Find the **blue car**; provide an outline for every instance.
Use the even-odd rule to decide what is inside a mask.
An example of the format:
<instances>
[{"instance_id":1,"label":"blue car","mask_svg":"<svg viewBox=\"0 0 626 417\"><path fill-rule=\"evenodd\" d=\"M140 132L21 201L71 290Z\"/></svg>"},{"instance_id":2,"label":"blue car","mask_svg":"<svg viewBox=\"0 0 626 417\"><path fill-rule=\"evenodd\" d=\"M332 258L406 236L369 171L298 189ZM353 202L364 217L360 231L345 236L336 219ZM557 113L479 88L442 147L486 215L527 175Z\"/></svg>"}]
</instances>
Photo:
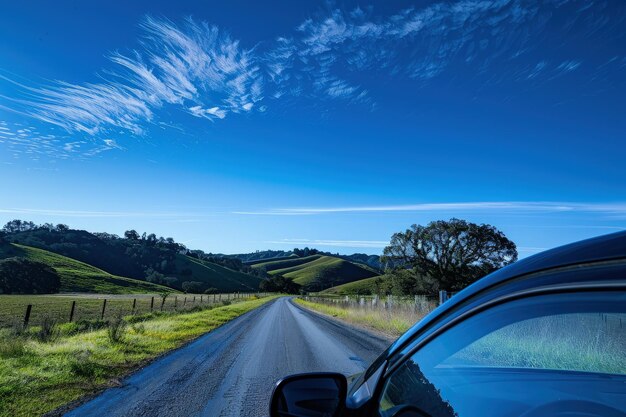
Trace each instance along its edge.
<instances>
[{"instance_id":1,"label":"blue car","mask_svg":"<svg viewBox=\"0 0 626 417\"><path fill-rule=\"evenodd\" d=\"M270 404L270 417L425 417L584 417L626 417L626 233L617 233L564 246L527 258L485 277L457 294L414 326L390 346L368 369L349 384L345 376L337 373L299 374L282 379L276 386Z\"/></svg>"}]
</instances>

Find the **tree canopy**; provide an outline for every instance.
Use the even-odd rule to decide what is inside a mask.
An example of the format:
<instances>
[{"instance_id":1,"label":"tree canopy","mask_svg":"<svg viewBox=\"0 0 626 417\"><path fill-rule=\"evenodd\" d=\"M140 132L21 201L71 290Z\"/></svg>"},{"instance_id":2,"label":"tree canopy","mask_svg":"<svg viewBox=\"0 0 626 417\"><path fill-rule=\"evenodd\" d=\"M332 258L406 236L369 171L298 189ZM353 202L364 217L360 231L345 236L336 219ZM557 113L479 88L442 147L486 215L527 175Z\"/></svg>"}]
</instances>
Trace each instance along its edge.
<instances>
[{"instance_id":1,"label":"tree canopy","mask_svg":"<svg viewBox=\"0 0 626 417\"><path fill-rule=\"evenodd\" d=\"M301 286L292 280L281 275L276 275L261 281L261 282L259 287L261 291L270 292L277 292L291 294L297 294L300 292Z\"/></svg>"},{"instance_id":2,"label":"tree canopy","mask_svg":"<svg viewBox=\"0 0 626 417\"><path fill-rule=\"evenodd\" d=\"M394 264L396 269L409 270L413 272L416 279L432 280L433 291L439 290L458 291L485 275L492 272L517 260L516 245L494 226L483 224L477 224L454 218L448 221L434 221L425 226L413 225L404 232L395 233L392 237L389 245L384 249L383 260Z\"/></svg>"},{"instance_id":3,"label":"tree canopy","mask_svg":"<svg viewBox=\"0 0 626 417\"><path fill-rule=\"evenodd\" d=\"M54 269L43 263L19 257L12 257L0 261L0 293L9 294L39 294L58 293L60 289L60 277Z\"/></svg>"}]
</instances>

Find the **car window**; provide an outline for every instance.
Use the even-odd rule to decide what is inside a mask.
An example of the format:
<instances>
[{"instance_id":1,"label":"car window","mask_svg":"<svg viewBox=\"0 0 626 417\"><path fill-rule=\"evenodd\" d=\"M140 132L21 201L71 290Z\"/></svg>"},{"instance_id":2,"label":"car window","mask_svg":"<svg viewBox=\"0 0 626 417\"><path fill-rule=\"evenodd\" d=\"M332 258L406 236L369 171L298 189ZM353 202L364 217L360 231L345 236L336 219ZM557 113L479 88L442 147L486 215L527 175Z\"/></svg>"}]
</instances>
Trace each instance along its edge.
<instances>
[{"instance_id":1,"label":"car window","mask_svg":"<svg viewBox=\"0 0 626 417\"><path fill-rule=\"evenodd\" d=\"M428 343L402 364L386 381L380 401L380 411L382 416L393 416L401 408L411 405L432 416L457 416L462 417L526 415L536 417L590 409L588 415L619 415L626 410L626 294L617 293L586 293L540 296L511 302L480 313L453 327Z\"/></svg>"}]
</instances>

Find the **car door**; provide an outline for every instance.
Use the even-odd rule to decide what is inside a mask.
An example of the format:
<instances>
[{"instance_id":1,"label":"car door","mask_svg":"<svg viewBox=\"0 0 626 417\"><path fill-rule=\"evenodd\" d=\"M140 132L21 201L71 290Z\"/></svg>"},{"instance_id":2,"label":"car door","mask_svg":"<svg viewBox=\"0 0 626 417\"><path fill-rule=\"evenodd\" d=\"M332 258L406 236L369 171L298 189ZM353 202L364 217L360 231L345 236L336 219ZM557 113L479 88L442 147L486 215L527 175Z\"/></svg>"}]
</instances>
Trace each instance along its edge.
<instances>
[{"instance_id":1,"label":"car door","mask_svg":"<svg viewBox=\"0 0 626 417\"><path fill-rule=\"evenodd\" d=\"M626 417L626 279L607 274L624 273L624 268L594 268L589 280L567 280L567 273L561 283L531 288L502 296L474 308L424 338L420 338L404 349L401 360L392 363L379 383L376 412L380 417L406 417L421 416L444 417L500 417L585 416ZM567 272L573 274L590 273L581 269ZM567 283L578 281L574 286Z\"/></svg>"}]
</instances>

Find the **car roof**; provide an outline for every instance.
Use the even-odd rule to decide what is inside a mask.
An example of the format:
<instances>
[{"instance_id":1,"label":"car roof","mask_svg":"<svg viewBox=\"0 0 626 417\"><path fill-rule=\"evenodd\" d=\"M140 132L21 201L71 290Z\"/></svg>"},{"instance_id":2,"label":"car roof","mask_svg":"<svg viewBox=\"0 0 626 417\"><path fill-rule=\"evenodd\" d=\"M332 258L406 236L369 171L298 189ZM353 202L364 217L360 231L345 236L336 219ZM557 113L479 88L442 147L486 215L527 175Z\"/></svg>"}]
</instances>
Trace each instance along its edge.
<instances>
[{"instance_id":1,"label":"car roof","mask_svg":"<svg viewBox=\"0 0 626 417\"><path fill-rule=\"evenodd\" d=\"M463 302L485 289L518 277L552 269L597 262L626 259L626 230L616 233L600 236L551 249L518 261L506 267L500 269L482 278L455 295L416 324L398 339L389 349L389 355L393 354L417 333L422 329Z\"/></svg>"}]
</instances>

